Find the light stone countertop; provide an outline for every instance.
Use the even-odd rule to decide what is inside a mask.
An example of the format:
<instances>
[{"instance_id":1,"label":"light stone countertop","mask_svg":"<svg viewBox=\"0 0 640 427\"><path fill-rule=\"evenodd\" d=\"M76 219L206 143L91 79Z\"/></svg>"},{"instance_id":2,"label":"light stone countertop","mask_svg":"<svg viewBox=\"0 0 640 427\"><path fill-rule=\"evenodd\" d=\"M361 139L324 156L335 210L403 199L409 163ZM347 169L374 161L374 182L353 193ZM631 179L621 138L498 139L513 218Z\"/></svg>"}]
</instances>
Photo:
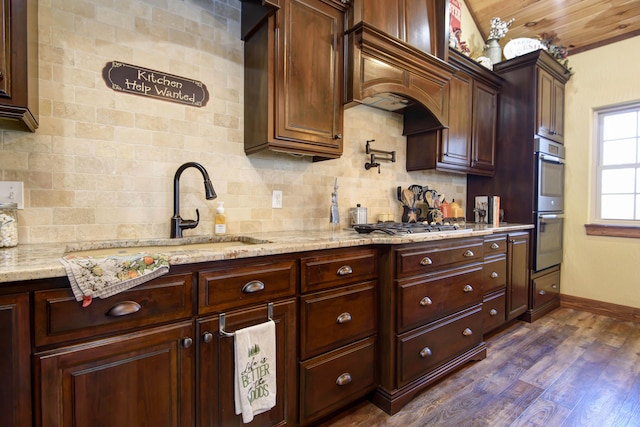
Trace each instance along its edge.
<instances>
[{"instance_id":1,"label":"light stone countertop","mask_svg":"<svg viewBox=\"0 0 640 427\"><path fill-rule=\"evenodd\" d=\"M424 233L391 236L383 233L360 234L352 230L341 230L334 233L330 231L314 231L255 233L248 235L227 235L220 239L230 241L240 238L244 241L226 243L222 245L213 244L211 248L207 248L206 243L220 240L217 236L198 236L179 239L162 239L84 242L76 243L26 244L10 248L0 248L0 286L5 283L67 276L60 260L68 252L84 251L83 255L105 252L118 253L112 248L139 248L147 252L154 246L162 248L162 253L167 254L170 265L175 265L290 253L317 250L360 246L374 244L400 244L422 242L464 237L479 236L502 232L531 229L534 225L512 224L504 224L497 228L491 228L486 225L467 224L465 229L450 232Z\"/></svg>"}]
</instances>

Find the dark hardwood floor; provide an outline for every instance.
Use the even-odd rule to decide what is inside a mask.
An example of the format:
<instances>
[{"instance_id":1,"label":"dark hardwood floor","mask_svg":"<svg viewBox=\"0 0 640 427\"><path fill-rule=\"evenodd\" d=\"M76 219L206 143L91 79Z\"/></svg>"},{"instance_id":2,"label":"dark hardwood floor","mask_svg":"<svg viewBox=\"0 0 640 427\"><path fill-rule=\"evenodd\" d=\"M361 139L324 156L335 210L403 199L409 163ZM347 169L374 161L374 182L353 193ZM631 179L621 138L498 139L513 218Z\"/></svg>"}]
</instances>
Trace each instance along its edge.
<instances>
[{"instance_id":1,"label":"dark hardwood floor","mask_svg":"<svg viewBox=\"0 0 640 427\"><path fill-rule=\"evenodd\" d=\"M487 338L488 355L485 360L470 364L421 393L398 413L391 417L367 401L325 423L321 427L366 426L386 426L407 427L430 426L581 426L605 427L612 426L640 426L640 324L561 307L533 323L517 322Z\"/></svg>"}]
</instances>

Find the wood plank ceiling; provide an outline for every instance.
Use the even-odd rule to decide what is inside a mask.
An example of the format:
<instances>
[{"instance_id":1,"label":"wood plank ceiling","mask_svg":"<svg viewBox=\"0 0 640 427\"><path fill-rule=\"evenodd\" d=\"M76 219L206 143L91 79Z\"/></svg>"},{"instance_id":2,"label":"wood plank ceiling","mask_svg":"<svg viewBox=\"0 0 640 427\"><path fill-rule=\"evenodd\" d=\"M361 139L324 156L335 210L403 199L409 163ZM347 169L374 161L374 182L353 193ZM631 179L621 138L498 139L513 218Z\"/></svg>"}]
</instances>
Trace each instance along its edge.
<instances>
[{"instance_id":1,"label":"wood plank ceiling","mask_svg":"<svg viewBox=\"0 0 640 427\"><path fill-rule=\"evenodd\" d=\"M568 47L569 55L602 46L635 36L640 35L640 0L464 0L485 41L489 32L491 18L498 17L505 21L516 18L501 45L514 38L525 37L535 38L538 34L555 32L558 37L557 43ZM631 56L639 53L630 52Z\"/></svg>"}]
</instances>

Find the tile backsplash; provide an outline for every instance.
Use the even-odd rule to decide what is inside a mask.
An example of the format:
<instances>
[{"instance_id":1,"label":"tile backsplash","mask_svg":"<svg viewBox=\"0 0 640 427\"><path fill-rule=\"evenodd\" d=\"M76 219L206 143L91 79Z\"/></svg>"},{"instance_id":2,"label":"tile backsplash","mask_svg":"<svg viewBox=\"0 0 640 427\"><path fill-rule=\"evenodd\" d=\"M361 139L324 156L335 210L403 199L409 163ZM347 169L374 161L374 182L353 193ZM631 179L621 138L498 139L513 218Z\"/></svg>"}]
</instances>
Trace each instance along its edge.
<instances>
[{"instance_id":1,"label":"tile backsplash","mask_svg":"<svg viewBox=\"0 0 640 427\"><path fill-rule=\"evenodd\" d=\"M374 221L379 214L390 213L399 221L402 209L394 194L396 186L427 185L446 194L448 200L465 201L466 176L429 171L408 173L405 168L406 139L402 135L402 116L361 106L344 110L344 155L338 159L312 163L311 158L268 152L246 157L243 146L243 43L240 39L240 2L236 0L149 0L115 1L39 0L40 127L34 134L2 131L0 142L0 180L24 181L25 209L19 212L19 243L32 243L168 237L173 209L173 176L182 162L197 161L207 169L219 199L205 201L201 173L189 168L181 175L181 217L195 220L195 208L200 210L201 224L184 235L212 235L216 201L224 201L229 234L268 231L329 229L329 210L334 181L338 177L341 225L348 226L348 209L358 203L368 208L369 221ZM206 106L201 108L112 91L103 81L101 71L109 61L119 61L204 82L211 96ZM374 139L373 148L397 152L397 163L381 162L381 174L375 169L365 170L365 141ZM282 190L283 208L271 209L272 190Z\"/></svg>"}]
</instances>

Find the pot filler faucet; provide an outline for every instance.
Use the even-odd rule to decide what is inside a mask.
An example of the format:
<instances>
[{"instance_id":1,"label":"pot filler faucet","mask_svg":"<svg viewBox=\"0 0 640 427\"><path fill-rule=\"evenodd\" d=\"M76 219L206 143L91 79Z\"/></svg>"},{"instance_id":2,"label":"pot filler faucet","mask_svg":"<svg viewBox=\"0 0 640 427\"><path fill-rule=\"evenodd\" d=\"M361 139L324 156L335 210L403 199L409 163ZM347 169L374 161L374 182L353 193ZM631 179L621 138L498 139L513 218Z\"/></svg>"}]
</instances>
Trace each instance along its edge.
<instances>
[{"instance_id":1,"label":"pot filler faucet","mask_svg":"<svg viewBox=\"0 0 640 427\"><path fill-rule=\"evenodd\" d=\"M171 219L171 238L182 238L182 229L191 229L196 227L199 223L199 211L196 209L197 220L184 220L180 217L179 210L179 198L180 200L179 184L180 176L184 170L190 167L196 168L200 171L204 178L205 196L207 200L215 199L217 196L213 187L206 169L198 163L194 162L187 162L179 167L174 176L174 211L173 216Z\"/></svg>"}]
</instances>

